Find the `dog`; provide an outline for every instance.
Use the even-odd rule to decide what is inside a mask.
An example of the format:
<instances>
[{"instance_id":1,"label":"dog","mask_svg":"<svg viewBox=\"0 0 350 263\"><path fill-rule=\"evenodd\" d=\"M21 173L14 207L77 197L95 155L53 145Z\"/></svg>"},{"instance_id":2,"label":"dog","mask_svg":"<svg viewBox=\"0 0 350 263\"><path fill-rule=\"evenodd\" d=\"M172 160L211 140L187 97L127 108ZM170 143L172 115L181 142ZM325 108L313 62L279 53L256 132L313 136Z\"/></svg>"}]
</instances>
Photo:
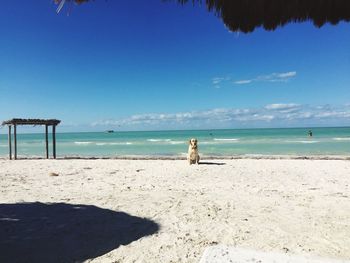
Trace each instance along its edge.
<instances>
[{"instance_id":1,"label":"dog","mask_svg":"<svg viewBox=\"0 0 350 263\"><path fill-rule=\"evenodd\" d=\"M199 164L200 157L199 155L198 148L197 139L193 138L189 140L188 156L187 158L190 165L193 164Z\"/></svg>"}]
</instances>

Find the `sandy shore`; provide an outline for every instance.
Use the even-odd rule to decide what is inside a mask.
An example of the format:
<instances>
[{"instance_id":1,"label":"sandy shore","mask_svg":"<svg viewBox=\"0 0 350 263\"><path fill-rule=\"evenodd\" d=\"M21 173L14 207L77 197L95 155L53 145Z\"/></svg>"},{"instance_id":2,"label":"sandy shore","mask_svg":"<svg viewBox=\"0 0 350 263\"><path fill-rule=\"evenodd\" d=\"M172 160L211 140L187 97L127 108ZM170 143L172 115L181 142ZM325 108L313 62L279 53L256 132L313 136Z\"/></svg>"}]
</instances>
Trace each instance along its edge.
<instances>
[{"instance_id":1,"label":"sandy shore","mask_svg":"<svg viewBox=\"0 0 350 263\"><path fill-rule=\"evenodd\" d=\"M0 160L0 251L9 251L0 257L0 262L6 262L11 256L21 262L19 254L43 262L48 261L52 257L92 262L198 262L206 247L219 244L250 249L341 259L350 259L350 160L269 160L237 159L233 160L203 160L203 164L190 166L184 160L20 160L16 161Z\"/></svg>"}]
</instances>

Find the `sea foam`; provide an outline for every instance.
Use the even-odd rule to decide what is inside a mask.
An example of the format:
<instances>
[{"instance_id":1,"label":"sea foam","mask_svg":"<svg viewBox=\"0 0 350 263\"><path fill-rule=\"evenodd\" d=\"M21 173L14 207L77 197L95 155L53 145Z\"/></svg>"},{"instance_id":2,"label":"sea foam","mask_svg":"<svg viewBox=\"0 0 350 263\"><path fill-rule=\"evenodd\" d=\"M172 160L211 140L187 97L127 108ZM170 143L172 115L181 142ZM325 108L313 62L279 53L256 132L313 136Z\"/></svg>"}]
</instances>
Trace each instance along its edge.
<instances>
[{"instance_id":1,"label":"sea foam","mask_svg":"<svg viewBox=\"0 0 350 263\"><path fill-rule=\"evenodd\" d=\"M170 144L174 145L183 144L186 142L182 141L170 141Z\"/></svg>"},{"instance_id":2,"label":"sea foam","mask_svg":"<svg viewBox=\"0 0 350 263\"><path fill-rule=\"evenodd\" d=\"M309 140L311 141L302 140L300 141L285 141L288 143L297 143L308 144L319 143L319 141L315 141Z\"/></svg>"},{"instance_id":3,"label":"sea foam","mask_svg":"<svg viewBox=\"0 0 350 263\"><path fill-rule=\"evenodd\" d=\"M88 145L93 143L94 142L86 141L75 141L74 144L81 145Z\"/></svg>"},{"instance_id":4,"label":"sea foam","mask_svg":"<svg viewBox=\"0 0 350 263\"><path fill-rule=\"evenodd\" d=\"M236 138L214 138L214 141L218 141L229 142L236 142L240 140Z\"/></svg>"},{"instance_id":5,"label":"sea foam","mask_svg":"<svg viewBox=\"0 0 350 263\"><path fill-rule=\"evenodd\" d=\"M350 141L350 137L336 137L338 138L333 138L333 140L340 141Z\"/></svg>"},{"instance_id":6,"label":"sea foam","mask_svg":"<svg viewBox=\"0 0 350 263\"><path fill-rule=\"evenodd\" d=\"M130 142L105 142L103 143L96 143L97 146L114 145L131 145L134 143Z\"/></svg>"},{"instance_id":7,"label":"sea foam","mask_svg":"<svg viewBox=\"0 0 350 263\"><path fill-rule=\"evenodd\" d=\"M147 139L147 141L152 142L169 142L172 140L170 139Z\"/></svg>"}]
</instances>

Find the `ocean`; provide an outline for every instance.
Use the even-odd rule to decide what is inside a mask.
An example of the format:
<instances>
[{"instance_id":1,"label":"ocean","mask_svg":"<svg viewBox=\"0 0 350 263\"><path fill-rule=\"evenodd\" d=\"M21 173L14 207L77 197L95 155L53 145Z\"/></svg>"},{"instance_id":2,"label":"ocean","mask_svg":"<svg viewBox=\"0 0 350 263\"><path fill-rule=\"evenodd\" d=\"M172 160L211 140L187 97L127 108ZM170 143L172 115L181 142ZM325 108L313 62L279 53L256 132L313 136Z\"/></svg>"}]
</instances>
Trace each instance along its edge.
<instances>
[{"instance_id":1,"label":"ocean","mask_svg":"<svg viewBox=\"0 0 350 263\"><path fill-rule=\"evenodd\" d=\"M113 132L115 133L99 132L57 133L57 157L107 157L142 156L158 156L181 157L186 156L189 139L194 137L198 139L199 151L202 156L224 156L249 155L350 155L350 127L342 128L312 128L313 136L309 138L307 128L260 129L243 129L207 130L161 131ZM18 134L18 157L43 157L45 152L44 134L34 133L36 134ZM0 134L0 157L8 157L7 134ZM50 143L50 152L53 147Z\"/></svg>"}]
</instances>

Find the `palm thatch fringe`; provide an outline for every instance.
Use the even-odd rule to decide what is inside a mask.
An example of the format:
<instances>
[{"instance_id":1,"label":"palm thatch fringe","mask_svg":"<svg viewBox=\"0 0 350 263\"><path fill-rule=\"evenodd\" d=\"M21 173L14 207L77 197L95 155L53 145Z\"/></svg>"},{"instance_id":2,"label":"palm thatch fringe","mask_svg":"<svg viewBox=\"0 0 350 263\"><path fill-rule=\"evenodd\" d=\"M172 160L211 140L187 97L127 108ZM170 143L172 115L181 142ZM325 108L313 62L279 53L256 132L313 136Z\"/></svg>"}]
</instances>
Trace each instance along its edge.
<instances>
[{"instance_id":1,"label":"palm thatch fringe","mask_svg":"<svg viewBox=\"0 0 350 263\"><path fill-rule=\"evenodd\" d=\"M189 2L201 4L204 3L209 11L215 12L223 21L226 26L232 31L238 31L247 33L254 31L255 28L262 27L267 30L274 30L278 27L283 26L288 23L295 22L313 21L315 26L320 27L326 23L336 24L342 21L350 21L350 0L162 0L165 1L176 1L181 4L185 4ZM54 0L59 5L65 2L73 2L80 4L92 0Z\"/></svg>"},{"instance_id":2,"label":"palm thatch fringe","mask_svg":"<svg viewBox=\"0 0 350 263\"><path fill-rule=\"evenodd\" d=\"M2 125L41 125L55 126L59 124L62 121L55 119L25 119L15 118L10 120L4 121L3 120Z\"/></svg>"}]
</instances>

